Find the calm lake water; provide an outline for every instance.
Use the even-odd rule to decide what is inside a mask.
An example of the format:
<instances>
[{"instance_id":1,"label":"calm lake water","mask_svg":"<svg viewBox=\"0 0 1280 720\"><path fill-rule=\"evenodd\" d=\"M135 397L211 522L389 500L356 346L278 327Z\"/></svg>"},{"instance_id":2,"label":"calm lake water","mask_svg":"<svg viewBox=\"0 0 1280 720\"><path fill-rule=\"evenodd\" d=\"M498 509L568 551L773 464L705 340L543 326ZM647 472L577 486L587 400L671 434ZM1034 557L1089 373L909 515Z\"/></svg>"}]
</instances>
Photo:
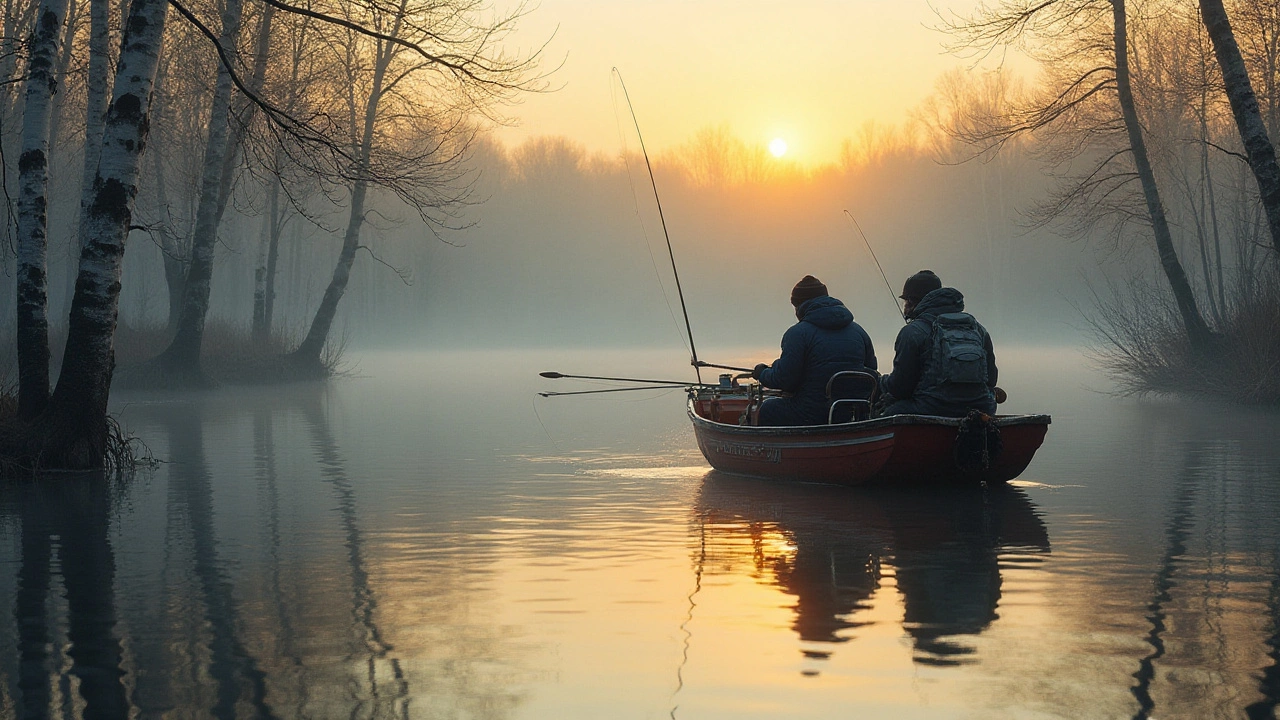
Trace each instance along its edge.
<instances>
[{"instance_id":1,"label":"calm lake water","mask_svg":"<svg viewBox=\"0 0 1280 720\"><path fill-rule=\"evenodd\" d=\"M975 718L1272 717L1280 696L1280 412L1189 401L1116 399L1093 391L1107 385L1073 350L1002 351L1006 411L1053 414L1047 442L1022 478L1008 487L882 491L771 484L714 473L699 455L678 391L541 399L533 391L594 388L536 378L537 370L685 378L678 357L599 352L363 354L352 378L276 391L233 389L169 400L134 394L113 399L122 420L163 463L119 487L73 480L0 490L0 717L553 718ZM734 365L768 358L764 351L714 358Z\"/></svg>"}]
</instances>

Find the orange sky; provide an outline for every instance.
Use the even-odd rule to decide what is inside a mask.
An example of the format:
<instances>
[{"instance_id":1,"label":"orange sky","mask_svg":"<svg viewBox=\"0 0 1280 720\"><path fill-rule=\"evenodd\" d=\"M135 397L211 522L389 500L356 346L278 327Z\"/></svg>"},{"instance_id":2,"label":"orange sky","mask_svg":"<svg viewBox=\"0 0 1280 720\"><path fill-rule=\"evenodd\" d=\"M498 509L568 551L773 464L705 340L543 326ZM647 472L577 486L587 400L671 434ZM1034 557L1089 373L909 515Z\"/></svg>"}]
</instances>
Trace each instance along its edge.
<instances>
[{"instance_id":1,"label":"orange sky","mask_svg":"<svg viewBox=\"0 0 1280 720\"><path fill-rule=\"evenodd\" d=\"M514 42L527 47L552 35L544 67L564 66L552 78L559 91L529 98L510 111L520 125L500 130L500 137L513 144L537 135L566 135L590 149L613 155L619 151L618 108L612 99L610 69L618 66L626 82L650 151L658 152L686 142L702 127L725 125L744 141L764 146L777 136L789 143L788 158L808 165L835 161L843 139L853 137L866 122L896 125L930 93L938 76L950 68L968 66L968 62L945 53L942 46L947 37L933 28L939 20L926 0L793 0L787 3L744 0L541 0L524 20ZM965 12L976 4L975 0L936 0L932 5L942 12ZM515 0L500 0L498 10L513 6Z\"/></svg>"}]
</instances>

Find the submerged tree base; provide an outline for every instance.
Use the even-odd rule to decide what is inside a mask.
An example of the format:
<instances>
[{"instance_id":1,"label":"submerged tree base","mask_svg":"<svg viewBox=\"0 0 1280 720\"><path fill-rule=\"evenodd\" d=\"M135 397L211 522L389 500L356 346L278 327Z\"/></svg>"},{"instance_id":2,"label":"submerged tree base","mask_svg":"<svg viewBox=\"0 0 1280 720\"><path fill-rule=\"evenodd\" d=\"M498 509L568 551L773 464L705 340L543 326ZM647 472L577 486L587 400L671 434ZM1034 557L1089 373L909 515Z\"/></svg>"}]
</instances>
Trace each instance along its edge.
<instances>
[{"instance_id":1,"label":"submerged tree base","mask_svg":"<svg viewBox=\"0 0 1280 720\"><path fill-rule=\"evenodd\" d=\"M11 393L0 393L0 479L13 479L62 472L105 472L119 475L154 462L149 450L141 441L126 434L116 420L109 415L101 432L88 437L69 428L58 428L56 414L46 413L32 420L26 420L18 417L16 400Z\"/></svg>"},{"instance_id":2,"label":"submerged tree base","mask_svg":"<svg viewBox=\"0 0 1280 720\"><path fill-rule=\"evenodd\" d=\"M1218 323L1209 350L1194 351L1172 300L1148 286L1133 284L1123 294L1114 288L1109 298L1096 297L1094 316L1088 319L1097 341L1091 349L1099 364L1114 376L1122 394L1172 394L1210 396L1248 404L1280 404L1280 282L1274 281L1240 294Z\"/></svg>"}]
</instances>

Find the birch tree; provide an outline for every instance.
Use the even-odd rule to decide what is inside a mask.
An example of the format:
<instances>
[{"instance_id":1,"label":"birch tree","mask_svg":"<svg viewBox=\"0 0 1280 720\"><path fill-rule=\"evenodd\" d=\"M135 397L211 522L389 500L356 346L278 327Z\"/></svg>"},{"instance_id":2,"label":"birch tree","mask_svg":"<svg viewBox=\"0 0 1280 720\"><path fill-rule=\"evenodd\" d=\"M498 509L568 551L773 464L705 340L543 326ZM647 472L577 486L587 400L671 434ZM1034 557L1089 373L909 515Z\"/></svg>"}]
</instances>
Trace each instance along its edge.
<instances>
[{"instance_id":1,"label":"birch tree","mask_svg":"<svg viewBox=\"0 0 1280 720\"><path fill-rule=\"evenodd\" d=\"M35 422L35 448L29 446L26 454L41 458L48 465L70 469L94 469L103 465L108 439L107 405L114 362L114 343L120 288L121 264L131 223L142 152L146 145L151 96L169 4L164 0L132 0L123 31L111 98L104 117L104 132L92 199L86 217L84 239L61 373L47 409Z\"/></svg>"},{"instance_id":2,"label":"birch tree","mask_svg":"<svg viewBox=\"0 0 1280 720\"><path fill-rule=\"evenodd\" d=\"M79 227L74 247L82 248L88 209L93 195L93 185L101 149L110 70L110 0L88 0L90 8L89 54L86 83L86 104Z\"/></svg>"},{"instance_id":3,"label":"birch tree","mask_svg":"<svg viewBox=\"0 0 1280 720\"><path fill-rule=\"evenodd\" d=\"M1280 165L1277 161L1275 148L1271 141L1240 50L1221 0L1200 0L1200 9L1204 24L1212 41L1222 73L1225 88L1249 163L1257 181L1273 244L1280 253Z\"/></svg>"},{"instance_id":4,"label":"birch tree","mask_svg":"<svg viewBox=\"0 0 1280 720\"><path fill-rule=\"evenodd\" d=\"M52 98L58 87L55 64L68 4L66 0L41 0L35 26L30 39L22 130L22 144L19 162L19 196L17 206L17 256L16 331L18 346L19 392L19 416L29 419L35 417L44 409L49 397L49 366L47 259L47 207L49 138Z\"/></svg>"}]
</instances>

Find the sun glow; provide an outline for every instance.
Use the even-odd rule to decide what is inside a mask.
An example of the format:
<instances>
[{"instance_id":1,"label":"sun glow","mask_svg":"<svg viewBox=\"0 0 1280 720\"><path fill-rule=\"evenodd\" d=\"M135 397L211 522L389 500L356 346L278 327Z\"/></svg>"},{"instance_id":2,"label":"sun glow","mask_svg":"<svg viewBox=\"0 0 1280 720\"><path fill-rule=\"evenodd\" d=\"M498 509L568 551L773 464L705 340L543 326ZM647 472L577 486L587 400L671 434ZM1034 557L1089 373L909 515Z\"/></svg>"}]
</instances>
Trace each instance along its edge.
<instances>
[{"instance_id":1,"label":"sun glow","mask_svg":"<svg viewBox=\"0 0 1280 720\"><path fill-rule=\"evenodd\" d=\"M770 152L774 157L779 158L786 154L788 147L787 143L782 137L777 137L770 142L768 146Z\"/></svg>"}]
</instances>

